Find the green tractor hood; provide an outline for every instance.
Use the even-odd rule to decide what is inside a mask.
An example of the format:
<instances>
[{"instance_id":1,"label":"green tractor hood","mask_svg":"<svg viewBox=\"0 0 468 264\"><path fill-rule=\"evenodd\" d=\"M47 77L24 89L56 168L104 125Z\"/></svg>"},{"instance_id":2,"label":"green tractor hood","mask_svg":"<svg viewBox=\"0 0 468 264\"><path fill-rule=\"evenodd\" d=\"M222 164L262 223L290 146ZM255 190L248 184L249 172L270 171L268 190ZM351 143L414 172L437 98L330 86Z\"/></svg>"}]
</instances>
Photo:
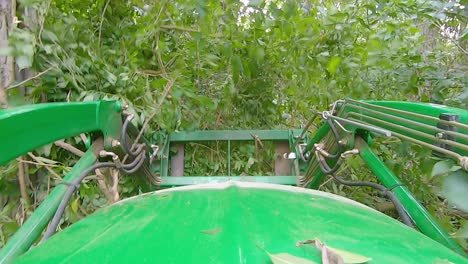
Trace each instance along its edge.
<instances>
[{"instance_id":1,"label":"green tractor hood","mask_svg":"<svg viewBox=\"0 0 468 264\"><path fill-rule=\"evenodd\" d=\"M303 263L321 263L321 253L312 243L298 246L298 242L317 239L328 246L356 254L367 259L369 263L466 263L466 259L422 234L387 216L357 202L335 195L318 191L281 185L249 182L226 182L187 186L163 190L127 199L101 210L66 229L17 259L16 263L271 263L270 256L276 263L300 263L296 262L276 262L280 256L285 256L287 261L296 257L305 259Z\"/></svg>"}]
</instances>

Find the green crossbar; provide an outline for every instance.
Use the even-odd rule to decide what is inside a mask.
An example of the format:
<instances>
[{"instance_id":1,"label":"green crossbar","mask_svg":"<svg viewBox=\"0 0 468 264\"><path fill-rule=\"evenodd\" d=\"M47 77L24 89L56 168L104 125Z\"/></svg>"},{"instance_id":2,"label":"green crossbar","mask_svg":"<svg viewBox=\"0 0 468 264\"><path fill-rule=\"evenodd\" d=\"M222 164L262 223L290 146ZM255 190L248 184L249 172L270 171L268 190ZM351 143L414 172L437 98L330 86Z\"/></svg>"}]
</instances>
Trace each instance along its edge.
<instances>
[{"instance_id":1,"label":"green crossbar","mask_svg":"<svg viewBox=\"0 0 468 264\"><path fill-rule=\"evenodd\" d=\"M178 186L199 184L206 183L216 183L230 181L257 182L264 183L280 184L287 185L297 185L297 176L168 176L166 177L161 177L161 186Z\"/></svg>"},{"instance_id":2,"label":"green crossbar","mask_svg":"<svg viewBox=\"0 0 468 264\"><path fill-rule=\"evenodd\" d=\"M162 150L161 167L160 174L163 179L162 185L177 186L181 185L194 184L232 180L246 180L244 179L239 179L235 177L231 179L231 151L231 141L273 141L274 143L285 142L292 144L292 138L298 136L302 133L302 129L292 129L290 130L202 130L186 132L177 132L170 134ZM170 146L175 146L172 144L184 144L192 142L208 142L211 141L223 141L227 142L227 176L211 177L208 181L205 176L188 176L192 178L185 177L180 179L172 178L164 180L165 177L170 175L169 168L170 170L169 162L170 158L169 151ZM255 181L264 182L270 182L279 184L296 185L296 177L292 175L292 178L276 178L271 181L264 177ZM183 163L178 162L178 168L183 167ZM177 173L176 177L182 175ZM251 180L255 178L248 178Z\"/></svg>"},{"instance_id":3,"label":"green crossbar","mask_svg":"<svg viewBox=\"0 0 468 264\"><path fill-rule=\"evenodd\" d=\"M170 134L170 142L184 142L207 141L251 141L256 139L253 137L257 137L261 140L268 141L285 141L289 140L289 134L291 130L215 130L207 130L205 131L179 132ZM294 135L298 135L303 131L299 129L294 129L296 130L292 130Z\"/></svg>"}]
</instances>

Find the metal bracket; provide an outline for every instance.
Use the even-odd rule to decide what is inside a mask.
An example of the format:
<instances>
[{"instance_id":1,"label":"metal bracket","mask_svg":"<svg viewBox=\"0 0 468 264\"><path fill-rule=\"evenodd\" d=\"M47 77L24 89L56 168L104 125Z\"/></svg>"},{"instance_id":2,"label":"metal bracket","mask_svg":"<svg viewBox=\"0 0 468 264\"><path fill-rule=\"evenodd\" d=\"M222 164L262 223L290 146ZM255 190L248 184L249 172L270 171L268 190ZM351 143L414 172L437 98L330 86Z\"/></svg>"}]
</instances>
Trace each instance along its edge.
<instances>
[{"instance_id":1,"label":"metal bracket","mask_svg":"<svg viewBox=\"0 0 468 264\"><path fill-rule=\"evenodd\" d=\"M158 145L151 145L151 149L154 151L150 154L149 158L150 158L149 162L151 165L157 155L159 151L159 149L160 149Z\"/></svg>"}]
</instances>

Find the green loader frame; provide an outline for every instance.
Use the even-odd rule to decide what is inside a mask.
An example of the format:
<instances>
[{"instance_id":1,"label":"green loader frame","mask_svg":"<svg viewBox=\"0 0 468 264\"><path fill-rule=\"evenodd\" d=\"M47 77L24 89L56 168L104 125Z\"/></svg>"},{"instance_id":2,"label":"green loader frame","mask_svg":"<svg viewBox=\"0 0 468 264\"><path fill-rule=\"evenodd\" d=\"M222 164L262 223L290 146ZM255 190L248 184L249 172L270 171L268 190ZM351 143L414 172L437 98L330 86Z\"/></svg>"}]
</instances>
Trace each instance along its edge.
<instances>
[{"instance_id":1,"label":"green loader frame","mask_svg":"<svg viewBox=\"0 0 468 264\"><path fill-rule=\"evenodd\" d=\"M396 198L402 209L403 214L415 228L427 236L464 256L465 252L446 232L400 180L370 148L374 135L393 136L431 149L435 155L454 160L464 170L468 170L468 111L439 105L420 103L380 101L362 101L347 99L335 102L329 111L315 113L303 129L275 130L192 131L168 134L159 142L152 142L140 137L137 129L128 124L129 118L123 105L116 101L103 101L72 103L54 103L25 106L0 111L0 166L32 150L55 141L89 132L93 142L68 174L63 179L64 184L58 184L24 224L0 251L0 263L9 263L29 249L40 238L47 226L53 219L67 195L73 192L72 186L79 184L80 180L100 160L106 160L106 164L125 169L129 173L143 174L152 179L152 183L161 187L169 187L213 182L236 181L250 181L299 186L305 188L317 189L323 182L326 175L333 175L348 155L358 155L375 175L386 193ZM276 145L275 176L231 176L231 141L272 142ZM227 157L228 175L211 176L197 175L184 175L184 144L198 141L226 141L228 146ZM141 149L131 168L124 165L124 155L140 143ZM310 133L311 126L317 123L319 128ZM174 154L170 149L177 149Z\"/></svg>"}]
</instances>

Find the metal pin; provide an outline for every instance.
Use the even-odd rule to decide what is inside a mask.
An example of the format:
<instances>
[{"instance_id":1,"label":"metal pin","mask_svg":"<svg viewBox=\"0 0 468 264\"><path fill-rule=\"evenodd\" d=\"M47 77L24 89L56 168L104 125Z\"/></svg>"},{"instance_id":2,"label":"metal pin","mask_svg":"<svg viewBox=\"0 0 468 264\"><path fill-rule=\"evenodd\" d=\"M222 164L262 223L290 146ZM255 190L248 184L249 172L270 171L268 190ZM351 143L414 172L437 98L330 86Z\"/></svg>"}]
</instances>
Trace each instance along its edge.
<instances>
[{"instance_id":1,"label":"metal pin","mask_svg":"<svg viewBox=\"0 0 468 264\"><path fill-rule=\"evenodd\" d=\"M99 156L102 157L106 157L110 156L114 158L116 156L117 156L115 153L106 151L105 150L101 150L99 153Z\"/></svg>"},{"instance_id":2,"label":"metal pin","mask_svg":"<svg viewBox=\"0 0 468 264\"><path fill-rule=\"evenodd\" d=\"M112 139L111 146L114 148L119 147L121 144L118 140L114 139L113 141Z\"/></svg>"}]
</instances>

